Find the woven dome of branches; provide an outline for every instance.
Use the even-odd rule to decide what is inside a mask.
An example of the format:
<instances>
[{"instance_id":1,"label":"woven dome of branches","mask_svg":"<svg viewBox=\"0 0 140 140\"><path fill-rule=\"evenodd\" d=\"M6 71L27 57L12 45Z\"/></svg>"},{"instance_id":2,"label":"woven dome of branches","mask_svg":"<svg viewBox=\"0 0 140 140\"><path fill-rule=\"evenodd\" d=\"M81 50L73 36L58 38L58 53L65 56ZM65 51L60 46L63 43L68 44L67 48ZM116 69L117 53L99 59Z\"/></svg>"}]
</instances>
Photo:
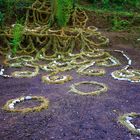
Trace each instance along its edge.
<instances>
[{"instance_id":1,"label":"woven dome of branches","mask_svg":"<svg viewBox=\"0 0 140 140\"><path fill-rule=\"evenodd\" d=\"M21 27L23 25L14 24L11 28L7 28L3 31L1 31L0 36L3 40L3 44L0 48L0 53L5 54L6 56L5 64L11 67L25 67L29 68L30 67L34 68L35 74L31 71L16 71L16 77L29 77L36 76L40 69L44 70L50 74L50 76L56 75L57 73L75 68L79 68L83 64L89 63L91 59L100 59L106 61L110 55L102 50L103 51L99 50L100 45L101 46L107 45L109 41L105 36L102 36L100 32L98 32L97 28L93 26L87 27L86 23L88 22L88 17L85 11L81 10L77 6L73 5L72 0L68 1L72 3L65 2L63 6L60 2L61 0L57 0L58 10L54 10L54 7L56 0L52 1L46 0L36 0L31 6L27 8L25 24ZM44 60L48 63L42 64L38 61ZM13 53L13 43L15 46L14 50L17 54ZM15 73L12 74L14 77ZM17 35L19 37L14 37ZM28 58L30 59L28 62ZM18 33L21 32L21 34Z\"/></svg>"}]
</instances>

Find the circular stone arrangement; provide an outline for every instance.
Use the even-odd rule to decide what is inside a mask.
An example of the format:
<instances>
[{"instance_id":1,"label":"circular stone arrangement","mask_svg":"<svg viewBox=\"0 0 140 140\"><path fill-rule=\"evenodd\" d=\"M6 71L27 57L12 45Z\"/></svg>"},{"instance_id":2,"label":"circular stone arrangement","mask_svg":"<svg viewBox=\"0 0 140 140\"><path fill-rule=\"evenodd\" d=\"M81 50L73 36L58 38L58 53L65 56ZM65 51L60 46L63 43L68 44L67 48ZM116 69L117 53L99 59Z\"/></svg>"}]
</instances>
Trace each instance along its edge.
<instances>
[{"instance_id":1,"label":"circular stone arrangement","mask_svg":"<svg viewBox=\"0 0 140 140\"><path fill-rule=\"evenodd\" d=\"M126 69L120 69L122 70L118 70L111 73L111 74L114 79L121 80L126 80L132 82L140 82L140 70Z\"/></svg>"},{"instance_id":2,"label":"circular stone arrangement","mask_svg":"<svg viewBox=\"0 0 140 140\"><path fill-rule=\"evenodd\" d=\"M132 69L130 69L131 64L132 66L132 61L123 51L119 50L115 50L113 51L118 52L122 54L126 59L127 60L127 64L123 69L117 70L111 73L111 76L115 79L120 80L124 80L132 82L138 82L136 83L140 82L140 70Z\"/></svg>"},{"instance_id":3,"label":"circular stone arrangement","mask_svg":"<svg viewBox=\"0 0 140 140\"><path fill-rule=\"evenodd\" d=\"M29 78L37 76L39 72L39 67L35 66L34 69L36 70L32 71L27 70L25 71L16 71L11 74L13 76L11 77L20 78ZM33 66L32 65L32 67L33 67Z\"/></svg>"},{"instance_id":4,"label":"circular stone arrangement","mask_svg":"<svg viewBox=\"0 0 140 140\"><path fill-rule=\"evenodd\" d=\"M135 118L136 118L140 117L140 113L136 113L132 112L134 113L123 114L125 115L119 117L119 122L127 128L128 128L128 130L132 132L134 134L140 135L140 128L136 128L134 125L134 123L133 125L131 121Z\"/></svg>"},{"instance_id":5,"label":"circular stone arrangement","mask_svg":"<svg viewBox=\"0 0 140 140\"><path fill-rule=\"evenodd\" d=\"M108 67L119 66L120 64L119 59L118 61L115 57L111 56L106 58L105 59L96 61L97 66L103 66Z\"/></svg>"},{"instance_id":6,"label":"circular stone arrangement","mask_svg":"<svg viewBox=\"0 0 140 140\"><path fill-rule=\"evenodd\" d=\"M94 76L103 76L105 74L105 70L103 69L85 69L84 71L78 72L83 75Z\"/></svg>"},{"instance_id":7,"label":"circular stone arrangement","mask_svg":"<svg viewBox=\"0 0 140 140\"><path fill-rule=\"evenodd\" d=\"M40 96L24 96L26 97L15 98L17 99L12 99L8 101L7 102L4 106L3 108L5 111L12 112L19 112L23 113L34 112L38 112L42 110L43 109L47 109L49 104L49 100L44 97ZM40 102L40 105L35 107L29 108L17 109L16 110L15 105L25 101L26 101L29 100L36 100Z\"/></svg>"},{"instance_id":8,"label":"circular stone arrangement","mask_svg":"<svg viewBox=\"0 0 140 140\"><path fill-rule=\"evenodd\" d=\"M104 69L100 69L94 68L95 69L88 68L94 65L96 63L94 62L89 63L91 64L84 65L80 67L77 71L79 74L91 76L103 76L105 74L105 70Z\"/></svg>"},{"instance_id":9,"label":"circular stone arrangement","mask_svg":"<svg viewBox=\"0 0 140 140\"><path fill-rule=\"evenodd\" d=\"M72 85L71 85L70 89L71 88L70 92L71 91L78 94L83 95L97 95L101 93L106 92L108 89L106 85L102 83L99 83L95 81L84 81L82 82L76 83ZM100 89L95 91L89 92L83 92L77 89L76 90L76 86L78 86L82 84L88 84L97 85L101 87Z\"/></svg>"},{"instance_id":10,"label":"circular stone arrangement","mask_svg":"<svg viewBox=\"0 0 140 140\"><path fill-rule=\"evenodd\" d=\"M44 83L53 84L63 84L68 81L72 80L72 77L69 75L62 76L61 74L61 76L57 75L52 75L54 76L42 76L42 80Z\"/></svg>"}]
</instances>

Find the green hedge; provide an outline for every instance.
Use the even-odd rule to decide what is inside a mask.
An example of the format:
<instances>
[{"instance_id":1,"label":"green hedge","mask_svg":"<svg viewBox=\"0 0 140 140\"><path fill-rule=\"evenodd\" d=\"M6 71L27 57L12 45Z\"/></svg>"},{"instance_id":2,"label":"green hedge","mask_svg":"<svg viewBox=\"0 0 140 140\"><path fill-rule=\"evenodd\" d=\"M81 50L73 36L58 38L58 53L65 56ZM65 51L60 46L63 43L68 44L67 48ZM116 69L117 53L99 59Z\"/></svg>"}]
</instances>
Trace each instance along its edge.
<instances>
[{"instance_id":1,"label":"green hedge","mask_svg":"<svg viewBox=\"0 0 140 140\"><path fill-rule=\"evenodd\" d=\"M106 8L113 9L115 8L117 10L125 10L134 11L138 11L139 13L140 7L140 0L90 0L88 1L92 2L95 7L100 8Z\"/></svg>"},{"instance_id":2,"label":"green hedge","mask_svg":"<svg viewBox=\"0 0 140 140\"><path fill-rule=\"evenodd\" d=\"M18 20L25 16L25 15L22 14L25 13L26 8L25 10L25 8L30 6L34 1L35 0L0 0L0 26L2 27L4 24L5 26L4 21L6 24L11 22L12 22L14 18L15 19Z\"/></svg>"}]
</instances>

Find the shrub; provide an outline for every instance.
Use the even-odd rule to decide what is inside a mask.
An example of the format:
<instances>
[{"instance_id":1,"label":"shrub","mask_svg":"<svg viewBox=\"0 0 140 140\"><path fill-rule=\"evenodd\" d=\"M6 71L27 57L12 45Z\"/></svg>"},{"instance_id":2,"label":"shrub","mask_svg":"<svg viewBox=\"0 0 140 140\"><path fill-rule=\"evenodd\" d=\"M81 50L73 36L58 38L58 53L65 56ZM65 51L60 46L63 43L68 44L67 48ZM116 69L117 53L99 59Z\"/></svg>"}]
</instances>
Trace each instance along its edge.
<instances>
[{"instance_id":1,"label":"shrub","mask_svg":"<svg viewBox=\"0 0 140 140\"><path fill-rule=\"evenodd\" d=\"M13 47L12 51L14 55L16 53L18 48L20 45L22 39L23 31L23 26L20 24L16 23L14 27L13 28L12 33L13 41L12 39L11 44Z\"/></svg>"},{"instance_id":2,"label":"shrub","mask_svg":"<svg viewBox=\"0 0 140 140\"><path fill-rule=\"evenodd\" d=\"M114 8L118 10L128 10L139 11L140 9L140 0L122 0L124 1L120 0L88 0L93 3L95 7L104 8Z\"/></svg>"}]
</instances>

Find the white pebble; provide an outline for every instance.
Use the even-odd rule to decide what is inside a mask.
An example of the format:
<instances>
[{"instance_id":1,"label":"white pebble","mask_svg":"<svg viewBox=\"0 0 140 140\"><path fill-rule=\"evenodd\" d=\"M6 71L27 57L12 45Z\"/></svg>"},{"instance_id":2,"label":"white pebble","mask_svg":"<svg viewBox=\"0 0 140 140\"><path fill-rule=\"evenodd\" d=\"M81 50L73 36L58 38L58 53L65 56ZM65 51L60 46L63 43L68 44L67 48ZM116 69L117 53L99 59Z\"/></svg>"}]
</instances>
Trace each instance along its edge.
<instances>
[{"instance_id":1,"label":"white pebble","mask_svg":"<svg viewBox=\"0 0 140 140\"><path fill-rule=\"evenodd\" d=\"M13 27L16 25L14 24L10 25Z\"/></svg>"},{"instance_id":2,"label":"white pebble","mask_svg":"<svg viewBox=\"0 0 140 140\"><path fill-rule=\"evenodd\" d=\"M59 60L61 57L59 54L58 56Z\"/></svg>"},{"instance_id":3,"label":"white pebble","mask_svg":"<svg viewBox=\"0 0 140 140\"><path fill-rule=\"evenodd\" d=\"M11 103L15 104L20 102L20 100L18 99L15 100Z\"/></svg>"},{"instance_id":4,"label":"white pebble","mask_svg":"<svg viewBox=\"0 0 140 140\"><path fill-rule=\"evenodd\" d=\"M14 109L14 104L12 102L10 105L9 103L9 108L12 109Z\"/></svg>"},{"instance_id":5,"label":"white pebble","mask_svg":"<svg viewBox=\"0 0 140 140\"><path fill-rule=\"evenodd\" d=\"M132 128L135 129L135 126L128 120L126 120L127 124Z\"/></svg>"},{"instance_id":6,"label":"white pebble","mask_svg":"<svg viewBox=\"0 0 140 140\"><path fill-rule=\"evenodd\" d=\"M129 67L129 65L128 65L123 69L127 70Z\"/></svg>"},{"instance_id":7,"label":"white pebble","mask_svg":"<svg viewBox=\"0 0 140 140\"><path fill-rule=\"evenodd\" d=\"M133 118L128 116L127 115L126 120L127 120L131 121Z\"/></svg>"},{"instance_id":8,"label":"white pebble","mask_svg":"<svg viewBox=\"0 0 140 140\"><path fill-rule=\"evenodd\" d=\"M27 100L31 100L33 98L30 96L26 96L25 99Z\"/></svg>"},{"instance_id":9,"label":"white pebble","mask_svg":"<svg viewBox=\"0 0 140 140\"><path fill-rule=\"evenodd\" d=\"M129 60L128 63L130 66L132 64L132 60Z\"/></svg>"},{"instance_id":10,"label":"white pebble","mask_svg":"<svg viewBox=\"0 0 140 140\"><path fill-rule=\"evenodd\" d=\"M3 73L4 72L0 71L0 75L3 75Z\"/></svg>"},{"instance_id":11,"label":"white pebble","mask_svg":"<svg viewBox=\"0 0 140 140\"><path fill-rule=\"evenodd\" d=\"M7 75L2 75L5 77L11 78L13 76Z\"/></svg>"}]
</instances>

